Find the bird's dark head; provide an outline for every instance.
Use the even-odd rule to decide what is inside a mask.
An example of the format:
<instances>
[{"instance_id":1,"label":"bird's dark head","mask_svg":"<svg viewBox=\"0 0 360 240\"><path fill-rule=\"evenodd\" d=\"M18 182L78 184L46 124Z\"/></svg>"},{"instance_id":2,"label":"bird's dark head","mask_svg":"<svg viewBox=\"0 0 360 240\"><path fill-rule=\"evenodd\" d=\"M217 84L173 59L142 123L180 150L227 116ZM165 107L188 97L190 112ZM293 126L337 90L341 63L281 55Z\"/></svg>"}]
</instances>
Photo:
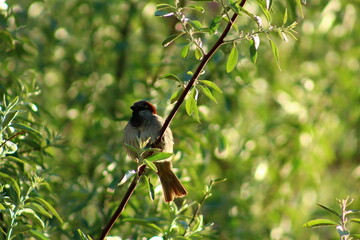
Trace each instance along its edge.
<instances>
[{"instance_id":1,"label":"bird's dark head","mask_svg":"<svg viewBox=\"0 0 360 240\"><path fill-rule=\"evenodd\" d=\"M134 102L133 106L129 107L134 111L132 112L137 112L137 113L141 111L147 110L153 113L154 114L158 113L157 112L155 106L150 103L151 102L145 101L139 101L135 103Z\"/></svg>"}]
</instances>

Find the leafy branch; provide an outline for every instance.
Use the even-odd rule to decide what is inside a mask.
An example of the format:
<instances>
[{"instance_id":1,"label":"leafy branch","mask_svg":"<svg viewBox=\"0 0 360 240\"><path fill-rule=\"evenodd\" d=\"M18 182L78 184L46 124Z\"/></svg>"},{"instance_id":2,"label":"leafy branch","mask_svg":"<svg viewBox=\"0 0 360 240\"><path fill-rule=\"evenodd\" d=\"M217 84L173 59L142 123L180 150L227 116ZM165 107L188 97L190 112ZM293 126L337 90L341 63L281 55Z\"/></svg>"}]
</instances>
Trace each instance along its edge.
<instances>
[{"instance_id":1,"label":"leafy branch","mask_svg":"<svg viewBox=\"0 0 360 240\"><path fill-rule=\"evenodd\" d=\"M226 37L230 30L232 25L238 17L238 13L234 13L223 32L219 38L209 52L203 56L200 63L191 78L187 85L178 99L172 110L166 119L158 137L156 142L154 143L153 147L157 148L156 147L160 142L166 130L169 126L184 100L187 95L196 82L207 63L213 55L219 48L224 42L225 37ZM134 190L139 180L145 171L146 165L141 165L139 168L135 177L130 185L119 206L103 230L99 239L100 240L105 239L105 238L124 209ZM239 6L244 6L247 0L242 0Z\"/></svg>"},{"instance_id":2,"label":"leafy branch","mask_svg":"<svg viewBox=\"0 0 360 240\"><path fill-rule=\"evenodd\" d=\"M319 204L317 205L337 218L337 222L330 219L317 219L311 220L307 222L302 226L310 228L323 227L334 226L336 229L340 237L340 240L349 240L355 238L360 238L360 234L356 233L350 233L348 226L349 223L360 223L360 218L353 218L349 219L347 215L354 214L359 214L360 211L356 210L348 210L348 207L353 203L353 199L350 199L348 195L348 197L344 199L337 199L338 204L339 204L341 211L340 213L333 209L329 207Z\"/></svg>"}]
</instances>

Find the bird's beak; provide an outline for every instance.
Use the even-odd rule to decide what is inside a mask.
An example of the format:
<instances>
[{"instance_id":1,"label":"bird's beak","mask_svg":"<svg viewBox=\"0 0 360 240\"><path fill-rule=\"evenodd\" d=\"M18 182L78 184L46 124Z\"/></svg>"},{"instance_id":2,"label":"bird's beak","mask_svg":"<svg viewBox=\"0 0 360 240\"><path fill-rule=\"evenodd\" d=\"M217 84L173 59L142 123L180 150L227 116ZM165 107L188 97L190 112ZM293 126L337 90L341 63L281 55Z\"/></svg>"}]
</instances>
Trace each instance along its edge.
<instances>
[{"instance_id":1,"label":"bird's beak","mask_svg":"<svg viewBox=\"0 0 360 240\"><path fill-rule=\"evenodd\" d=\"M134 110L134 106L131 106L130 109L133 110Z\"/></svg>"}]
</instances>

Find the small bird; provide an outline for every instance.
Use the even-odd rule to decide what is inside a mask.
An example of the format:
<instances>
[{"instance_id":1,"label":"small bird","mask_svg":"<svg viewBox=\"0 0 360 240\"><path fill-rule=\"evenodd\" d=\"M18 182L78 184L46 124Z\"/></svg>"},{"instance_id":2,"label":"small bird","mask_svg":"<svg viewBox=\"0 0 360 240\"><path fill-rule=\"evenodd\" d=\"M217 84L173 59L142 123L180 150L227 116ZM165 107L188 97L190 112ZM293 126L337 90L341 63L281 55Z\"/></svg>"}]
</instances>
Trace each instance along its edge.
<instances>
[{"instance_id":1,"label":"small bird","mask_svg":"<svg viewBox=\"0 0 360 240\"><path fill-rule=\"evenodd\" d=\"M147 101L138 101L131 106L132 111L132 116L129 121L124 130L124 139L123 139L126 152L133 160L139 160L138 154L125 145L130 145L138 149L140 148L141 144L147 143L146 146L151 147L155 142L158 137L164 122L163 118L158 115L157 114L155 106ZM157 168L157 174L160 180L162 186L165 202L171 202L174 198L186 196L187 191L176 176L172 170L171 158L153 162ZM164 135L159 144L155 147L161 150L161 152L173 153L173 137L171 129L168 127L165 132ZM149 156L142 156L145 158Z\"/></svg>"}]
</instances>

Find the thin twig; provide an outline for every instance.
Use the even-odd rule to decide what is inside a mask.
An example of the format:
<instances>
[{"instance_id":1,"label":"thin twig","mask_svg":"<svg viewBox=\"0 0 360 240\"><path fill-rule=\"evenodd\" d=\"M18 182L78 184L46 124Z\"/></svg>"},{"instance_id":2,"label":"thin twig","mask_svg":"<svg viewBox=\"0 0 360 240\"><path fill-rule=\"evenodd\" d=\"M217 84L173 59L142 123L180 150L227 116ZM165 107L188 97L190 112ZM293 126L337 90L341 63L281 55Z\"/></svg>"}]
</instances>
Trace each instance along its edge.
<instances>
[{"instance_id":1,"label":"thin twig","mask_svg":"<svg viewBox=\"0 0 360 240\"><path fill-rule=\"evenodd\" d=\"M17 133L9 138L4 140L4 141L0 146L0 148L4 146L8 141L12 141L11 140L19 135L25 134L25 131L24 131Z\"/></svg>"},{"instance_id":2,"label":"thin twig","mask_svg":"<svg viewBox=\"0 0 360 240\"><path fill-rule=\"evenodd\" d=\"M159 134L159 136L155 142L152 147L156 147L160 142L167 128L170 124L184 100L186 96L196 82L202 71L206 65L209 60L218 49L224 42L225 37L226 37L230 30L232 25L235 21L239 14L234 13L234 14L224 30L222 34L214 45L208 53L204 55L200 63L186 87L183 91L172 110L166 119ZM108 233L109 233L115 222L121 214L130 198L136 187L138 182L145 171L146 165L140 166L137 174L134 178L122 200L119 206L106 226L103 230L99 239L100 240L104 240ZM242 0L239 6L243 7L247 0Z\"/></svg>"}]
</instances>

